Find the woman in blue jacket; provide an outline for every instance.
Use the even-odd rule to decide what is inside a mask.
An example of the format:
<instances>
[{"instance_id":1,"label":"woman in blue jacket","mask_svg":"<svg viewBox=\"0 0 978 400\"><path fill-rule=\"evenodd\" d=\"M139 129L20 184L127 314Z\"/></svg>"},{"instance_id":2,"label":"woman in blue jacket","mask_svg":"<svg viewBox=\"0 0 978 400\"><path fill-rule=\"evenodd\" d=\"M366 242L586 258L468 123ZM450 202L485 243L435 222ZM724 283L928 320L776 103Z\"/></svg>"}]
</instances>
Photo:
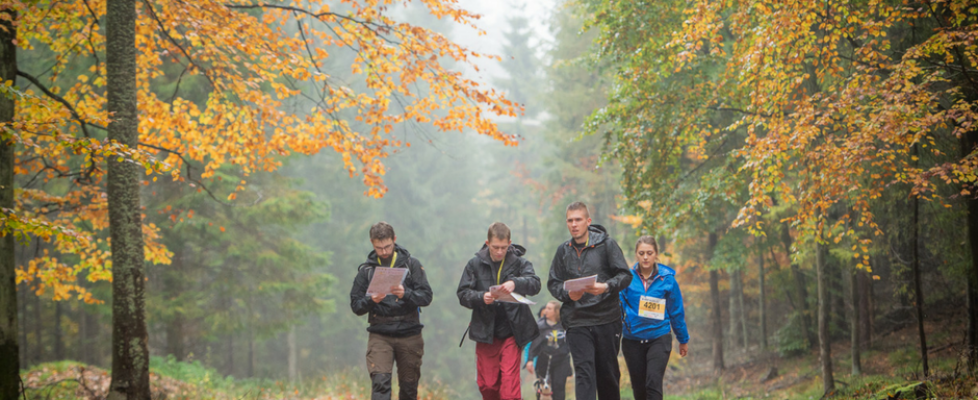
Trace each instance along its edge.
<instances>
[{"instance_id":1,"label":"woman in blue jacket","mask_svg":"<svg viewBox=\"0 0 978 400\"><path fill-rule=\"evenodd\" d=\"M687 354L689 337L686 326L681 291L675 279L675 271L667 266L657 263L658 249L656 242L652 236L641 236L636 243L636 257L638 261L632 268L633 279L627 289L619 293L623 312L623 337L621 348L631 379L634 398L638 400L654 399L659 400L663 398L663 378L672 349L672 337L670 327L679 342L679 352L684 358Z\"/></svg>"}]
</instances>

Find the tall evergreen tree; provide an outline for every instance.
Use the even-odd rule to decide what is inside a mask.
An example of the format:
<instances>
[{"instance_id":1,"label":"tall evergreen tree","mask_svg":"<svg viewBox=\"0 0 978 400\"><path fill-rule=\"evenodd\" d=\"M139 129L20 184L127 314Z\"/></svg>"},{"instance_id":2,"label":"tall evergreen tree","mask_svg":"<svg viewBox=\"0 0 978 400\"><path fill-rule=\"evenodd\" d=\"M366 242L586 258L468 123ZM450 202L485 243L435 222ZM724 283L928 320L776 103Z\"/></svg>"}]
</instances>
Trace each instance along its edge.
<instances>
[{"instance_id":1,"label":"tall evergreen tree","mask_svg":"<svg viewBox=\"0 0 978 400\"><path fill-rule=\"evenodd\" d=\"M500 64L508 76L494 80L495 85L506 90L510 99L524 105L524 115L517 118L519 122L525 119L532 119L537 116L541 109L539 105L539 94L544 91L541 69L542 64L540 56L531 44L534 35L530 26L531 19L526 13L524 4L506 20L508 26L504 34L505 42L501 52L505 57ZM517 123L517 134L524 134L522 123Z\"/></svg>"}]
</instances>

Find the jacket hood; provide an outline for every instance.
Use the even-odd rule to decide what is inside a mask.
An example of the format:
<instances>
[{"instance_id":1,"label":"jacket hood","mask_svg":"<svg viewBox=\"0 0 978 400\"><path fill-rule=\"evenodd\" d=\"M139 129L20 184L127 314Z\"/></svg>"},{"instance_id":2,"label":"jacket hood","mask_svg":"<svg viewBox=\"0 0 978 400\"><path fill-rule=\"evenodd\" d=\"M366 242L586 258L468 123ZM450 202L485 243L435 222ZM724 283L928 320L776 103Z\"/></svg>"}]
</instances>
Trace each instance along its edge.
<instances>
[{"instance_id":1,"label":"jacket hood","mask_svg":"<svg viewBox=\"0 0 978 400\"><path fill-rule=\"evenodd\" d=\"M658 272L657 272L659 276L668 276L670 275L675 276L676 274L675 270L663 264L657 263ZM639 264L637 262L633 265L632 270L636 273L638 273Z\"/></svg>"},{"instance_id":2,"label":"jacket hood","mask_svg":"<svg viewBox=\"0 0 978 400\"><path fill-rule=\"evenodd\" d=\"M592 246L597 245L606 241L609 236L606 228L601 225L597 224L591 224L588 228L589 235L588 238L588 246ZM568 240L567 244L572 246L573 238Z\"/></svg>"},{"instance_id":3,"label":"jacket hood","mask_svg":"<svg viewBox=\"0 0 978 400\"><path fill-rule=\"evenodd\" d=\"M394 246L394 250L397 254L397 264L399 265L407 261L411 256L407 249L404 248L395 243ZM367 264L375 266L380 265L380 261L375 250L371 250L367 257Z\"/></svg>"},{"instance_id":4,"label":"jacket hood","mask_svg":"<svg viewBox=\"0 0 978 400\"><path fill-rule=\"evenodd\" d=\"M511 244L507 250L507 259L511 255L518 257L522 256L526 253L526 249L522 246L517 244ZM475 254L480 260L486 263L492 264L490 253L489 255L488 245L484 243L481 249L477 252Z\"/></svg>"}]
</instances>

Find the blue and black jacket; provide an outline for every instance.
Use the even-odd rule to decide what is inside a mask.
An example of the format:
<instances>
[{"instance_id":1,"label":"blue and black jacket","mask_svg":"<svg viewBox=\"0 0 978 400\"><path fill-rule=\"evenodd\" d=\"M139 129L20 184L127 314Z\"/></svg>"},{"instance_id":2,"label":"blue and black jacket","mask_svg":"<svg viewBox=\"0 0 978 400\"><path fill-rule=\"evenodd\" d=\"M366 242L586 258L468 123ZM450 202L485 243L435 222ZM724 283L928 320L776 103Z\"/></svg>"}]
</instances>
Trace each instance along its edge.
<instances>
[{"instance_id":1,"label":"blue and black jacket","mask_svg":"<svg viewBox=\"0 0 978 400\"><path fill-rule=\"evenodd\" d=\"M623 338L640 341L654 339L669 333L670 326L680 344L688 343L689 337L684 316L684 310L681 291L675 277L675 271L669 267L657 263L657 273L650 278L652 282L647 290L638 270L637 262L631 269L632 278L628 287L619 293L623 314ZM664 319L660 320L656 319L641 317L638 312L641 296L647 296L660 299L665 299L666 303Z\"/></svg>"}]
</instances>

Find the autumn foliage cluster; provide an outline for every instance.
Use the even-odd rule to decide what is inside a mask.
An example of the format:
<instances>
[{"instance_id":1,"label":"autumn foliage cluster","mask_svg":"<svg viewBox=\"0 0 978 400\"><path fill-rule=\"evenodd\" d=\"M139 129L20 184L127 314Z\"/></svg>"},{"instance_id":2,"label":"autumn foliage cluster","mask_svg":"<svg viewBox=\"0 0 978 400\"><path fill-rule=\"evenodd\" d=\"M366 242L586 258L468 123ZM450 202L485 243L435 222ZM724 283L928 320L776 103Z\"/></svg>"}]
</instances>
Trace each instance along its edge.
<instances>
[{"instance_id":1,"label":"autumn foliage cluster","mask_svg":"<svg viewBox=\"0 0 978 400\"><path fill-rule=\"evenodd\" d=\"M828 307L833 268L844 267L850 287L875 267L901 265L912 271L917 319L923 321L924 307L920 272L924 256L932 268L953 266L967 284L968 330L966 344L971 367L978 367L978 209L974 185L978 179L978 52L978 9L973 2L958 0L871 0L867 1L719 0L639 2L580 0L589 15L588 26L600 32L593 57L611 63L615 81L607 106L592 114L585 129L606 135L611 144L608 155L623 163L622 185L630 215L618 219L647 231L677 239L679 248L697 247L703 256L689 262L709 268L715 370L723 367L718 270L730 272L733 293L745 265L759 266L762 286L765 258L790 267L797 298L793 304L810 348L818 341L826 395L833 391ZM809 310L802 264L814 267L817 283L817 313ZM924 376L928 370L922 321L919 327ZM859 346L853 345L853 369L857 375ZM849 298L863 296L854 288Z\"/></svg>"},{"instance_id":2,"label":"autumn foliage cluster","mask_svg":"<svg viewBox=\"0 0 978 400\"><path fill-rule=\"evenodd\" d=\"M370 196L384 195L384 157L404 142L391 134L394 125L430 126L442 131L472 130L514 146L517 139L500 131L490 117L515 114L518 106L445 65L447 60L465 65L485 55L472 52L431 30L396 20L389 9L399 4L389 0L358 0L260 3L249 1L137 1L139 148L130 148L106 141L105 128L112 117L106 111L104 0L6 2L17 14L1 13L4 19L16 14L17 44L24 62L17 74L29 84L3 83L3 94L17 98L16 121L4 127L4 137L17 143L16 170L18 181L15 210L4 210L3 229L19 237L53 241L56 249L38 253L18 273L18 282L29 281L37 291L54 290L56 300L75 295L88 301L97 301L82 287L73 283L83 270L89 280L109 280L111 264L105 232L108 223L105 187L105 159L118 158L144 165L148 180L172 179L206 192L218 169L231 164L243 174L277 169L283 156L331 150L340 156L348 174L361 176ZM454 1L424 0L420 2L432 15L470 27L478 17L458 7ZM171 253L159 242L159 228L150 223L143 227L147 261L168 264ZM232 201L248 182L241 180L230 194L212 194L217 201ZM353 61L337 70L336 53L350 54Z\"/></svg>"},{"instance_id":3,"label":"autumn foliage cluster","mask_svg":"<svg viewBox=\"0 0 978 400\"><path fill-rule=\"evenodd\" d=\"M765 215L788 206L792 211L782 219L807 237L868 239L880 233L870 206L888 187L903 184L912 185L913 195L944 202L937 188L947 184L958 189L958 195L969 196L977 175L974 147L948 152L973 129L978 103L976 36L978 9L966 1L755 1L656 2L650 6L613 1L585 1L594 16L590 23L604 33L597 43L603 53L616 56L618 83L610 105L592 117L590 129L595 132L611 131L618 140L614 153L626 165L625 187L636 216L653 226L676 226L689 221L684 212L699 199L715 199L738 209L733 223L762 233ZM651 16L615 20L625 14ZM668 189L676 187L690 188L673 195Z\"/></svg>"}]
</instances>

